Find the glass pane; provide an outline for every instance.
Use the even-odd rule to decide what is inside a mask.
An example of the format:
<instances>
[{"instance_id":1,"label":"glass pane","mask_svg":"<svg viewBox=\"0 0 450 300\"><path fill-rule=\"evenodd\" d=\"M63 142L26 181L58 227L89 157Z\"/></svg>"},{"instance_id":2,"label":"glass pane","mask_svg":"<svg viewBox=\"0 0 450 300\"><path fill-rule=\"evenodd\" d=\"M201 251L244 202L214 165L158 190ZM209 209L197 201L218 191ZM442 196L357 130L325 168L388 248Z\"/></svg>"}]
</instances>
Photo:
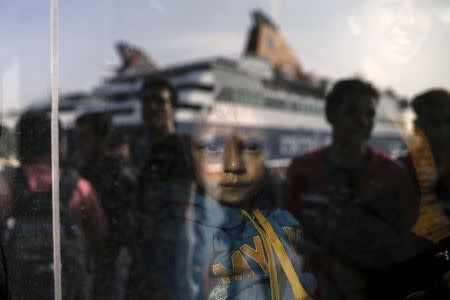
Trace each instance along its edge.
<instances>
[{"instance_id":1,"label":"glass pane","mask_svg":"<svg viewBox=\"0 0 450 300\"><path fill-rule=\"evenodd\" d=\"M433 299L448 297L450 236L448 172L450 106L447 46L450 41L450 5L444 1L393 0L336 1L199 1L80 1L60 1L58 31L61 140L60 211L63 299L295 299L386 298L386 291L396 300L417 292ZM50 78L50 34L49 2L3 4L1 64L1 161L0 196L4 266L8 266L20 258L26 272L15 272L22 268L2 269L0 279L13 295L24 291L48 300L53 290L51 254L51 169L49 152L37 147L49 146ZM32 124L15 134L17 120L22 116ZM25 170L24 178L9 181L10 171ZM33 276L30 288L19 289L26 280L18 275ZM20 179L27 183L30 191L15 188ZM23 158L26 151L32 159Z\"/></svg>"},{"instance_id":2,"label":"glass pane","mask_svg":"<svg viewBox=\"0 0 450 300\"><path fill-rule=\"evenodd\" d=\"M319 299L331 299L330 291L342 298L350 292L365 299L380 298L378 286L389 286L394 296L400 298L418 289L439 293L430 287L443 278L444 263L434 257L442 248L448 229L445 201L439 198L426 207L420 181L429 168L414 165L408 160L418 140L413 129L414 112L410 104L415 95L431 87L448 87L446 72L448 34L447 5L439 1L367 1L338 2L250 1L207 2L141 1L130 3L117 1L61 3L61 115L69 139L67 164L87 180L101 205L88 210L92 223L85 229L88 237L88 266L91 294L112 299L170 298L267 298L280 296L288 299L308 293ZM434 265L419 281L404 285L397 284L397 277L409 276L428 263ZM424 253L426 247L432 249L425 264L412 258ZM435 184L437 175L432 175L424 186L429 189ZM433 149L427 152L441 164Z\"/></svg>"}]
</instances>

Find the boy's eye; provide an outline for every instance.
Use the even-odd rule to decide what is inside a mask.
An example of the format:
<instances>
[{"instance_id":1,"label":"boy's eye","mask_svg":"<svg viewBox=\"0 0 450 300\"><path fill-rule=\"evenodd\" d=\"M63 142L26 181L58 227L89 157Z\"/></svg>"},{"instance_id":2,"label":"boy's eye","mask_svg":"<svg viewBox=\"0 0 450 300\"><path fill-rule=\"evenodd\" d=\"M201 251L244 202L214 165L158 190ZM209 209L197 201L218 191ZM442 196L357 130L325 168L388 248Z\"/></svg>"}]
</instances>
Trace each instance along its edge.
<instances>
[{"instance_id":1,"label":"boy's eye","mask_svg":"<svg viewBox=\"0 0 450 300\"><path fill-rule=\"evenodd\" d=\"M211 143L207 144L205 148L206 148L207 151L214 152L218 152L222 149L219 144L215 143Z\"/></svg>"},{"instance_id":2,"label":"boy's eye","mask_svg":"<svg viewBox=\"0 0 450 300\"><path fill-rule=\"evenodd\" d=\"M222 147L221 143L215 142L203 142L198 145L198 146L200 149L213 153L221 152L223 149L223 145Z\"/></svg>"}]
</instances>

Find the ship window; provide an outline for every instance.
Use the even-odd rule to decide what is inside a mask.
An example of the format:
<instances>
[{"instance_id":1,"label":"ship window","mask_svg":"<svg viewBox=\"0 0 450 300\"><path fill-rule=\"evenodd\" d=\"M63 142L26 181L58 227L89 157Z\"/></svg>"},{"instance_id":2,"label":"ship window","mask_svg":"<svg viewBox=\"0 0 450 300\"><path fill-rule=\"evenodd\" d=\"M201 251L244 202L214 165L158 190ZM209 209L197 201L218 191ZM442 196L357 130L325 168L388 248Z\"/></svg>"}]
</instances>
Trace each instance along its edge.
<instances>
[{"instance_id":1,"label":"ship window","mask_svg":"<svg viewBox=\"0 0 450 300\"><path fill-rule=\"evenodd\" d=\"M237 101L245 104L249 104L257 106L262 106L266 103L265 102L264 98L257 93L252 91L244 90L236 90L236 94L235 95L237 99Z\"/></svg>"},{"instance_id":2,"label":"ship window","mask_svg":"<svg viewBox=\"0 0 450 300\"><path fill-rule=\"evenodd\" d=\"M266 98L266 106L269 107L284 109L288 108L287 107L286 102L279 99L273 98Z\"/></svg>"},{"instance_id":3,"label":"ship window","mask_svg":"<svg viewBox=\"0 0 450 300\"><path fill-rule=\"evenodd\" d=\"M233 96L233 92L231 88L223 87L225 88L220 89L220 90L217 96L217 100L231 101Z\"/></svg>"}]
</instances>

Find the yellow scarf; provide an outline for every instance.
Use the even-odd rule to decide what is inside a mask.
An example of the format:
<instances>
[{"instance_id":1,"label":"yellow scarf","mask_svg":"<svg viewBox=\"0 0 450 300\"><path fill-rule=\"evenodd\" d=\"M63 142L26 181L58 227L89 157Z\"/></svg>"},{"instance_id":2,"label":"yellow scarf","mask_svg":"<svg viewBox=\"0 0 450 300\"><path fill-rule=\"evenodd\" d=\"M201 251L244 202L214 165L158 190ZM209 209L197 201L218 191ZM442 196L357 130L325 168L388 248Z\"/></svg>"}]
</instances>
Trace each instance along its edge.
<instances>
[{"instance_id":1,"label":"yellow scarf","mask_svg":"<svg viewBox=\"0 0 450 300\"><path fill-rule=\"evenodd\" d=\"M294 297L297 300L308 300L312 299L308 294L300 282L291 261L286 252L277 234L270 223L261 212L260 210L256 209L251 213L241 210L242 213L250 220L261 236L267 252L269 260L269 270L272 299L276 300L280 299L280 295L275 261L274 252L277 256L281 264L283 270L291 286Z\"/></svg>"},{"instance_id":2,"label":"yellow scarf","mask_svg":"<svg viewBox=\"0 0 450 300\"><path fill-rule=\"evenodd\" d=\"M420 204L420 212L418 220L412 229L412 232L417 235L436 243L450 236L450 221L442 209L432 190L438 178L438 173L431 149L426 137L422 131L419 131L418 137L421 138L419 142L413 145L409 144L408 147L414 167L421 195Z\"/></svg>"}]
</instances>

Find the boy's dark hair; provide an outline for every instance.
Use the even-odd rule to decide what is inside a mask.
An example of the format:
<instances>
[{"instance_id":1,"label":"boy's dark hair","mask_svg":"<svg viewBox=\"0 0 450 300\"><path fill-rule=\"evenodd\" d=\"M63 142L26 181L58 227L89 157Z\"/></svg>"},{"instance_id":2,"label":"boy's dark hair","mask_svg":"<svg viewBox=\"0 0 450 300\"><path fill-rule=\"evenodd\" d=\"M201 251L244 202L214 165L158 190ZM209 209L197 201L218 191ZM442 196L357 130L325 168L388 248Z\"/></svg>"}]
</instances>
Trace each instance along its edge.
<instances>
[{"instance_id":1,"label":"boy's dark hair","mask_svg":"<svg viewBox=\"0 0 450 300\"><path fill-rule=\"evenodd\" d=\"M345 96L349 94L357 94L366 95L370 96L374 98L378 101L380 95L377 89L373 87L370 83L363 81L359 79L345 79L337 82L333 87L331 91L327 94L326 99L326 103L325 107L326 115L327 120L329 121L331 116L337 109L341 103L345 100Z\"/></svg>"},{"instance_id":2,"label":"boy's dark hair","mask_svg":"<svg viewBox=\"0 0 450 300\"><path fill-rule=\"evenodd\" d=\"M445 108L450 109L450 94L448 90L440 88L434 88L421 93L414 96L411 102L412 107L418 118L422 118L427 117L431 110L437 108Z\"/></svg>"},{"instance_id":3,"label":"boy's dark hair","mask_svg":"<svg viewBox=\"0 0 450 300\"><path fill-rule=\"evenodd\" d=\"M153 99L149 98L147 92L150 90L158 88L159 89L168 89L170 93L170 100L173 107L176 107L178 100L178 93L175 87L171 84L169 80L164 77L151 77L153 78L146 79L143 84L139 95L142 101L146 101L151 100Z\"/></svg>"},{"instance_id":4,"label":"boy's dark hair","mask_svg":"<svg viewBox=\"0 0 450 300\"><path fill-rule=\"evenodd\" d=\"M14 136L12 132L9 128L5 126L0 124L0 158L6 158L14 154L15 148L15 140Z\"/></svg>"},{"instance_id":5,"label":"boy's dark hair","mask_svg":"<svg viewBox=\"0 0 450 300\"><path fill-rule=\"evenodd\" d=\"M21 116L16 126L16 134L18 150L18 157L21 163L25 163L25 164L34 162L36 159L46 155L51 154L51 121L50 117L46 112L34 111L28 111ZM64 134L63 132L61 123L59 121L59 132L60 142Z\"/></svg>"},{"instance_id":6,"label":"boy's dark hair","mask_svg":"<svg viewBox=\"0 0 450 300\"><path fill-rule=\"evenodd\" d=\"M91 112L79 116L76 120L76 125L79 126L86 125L91 126L94 133L96 137L103 138L108 136L112 131L113 127L113 123L111 114L106 112Z\"/></svg>"}]
</instances>

